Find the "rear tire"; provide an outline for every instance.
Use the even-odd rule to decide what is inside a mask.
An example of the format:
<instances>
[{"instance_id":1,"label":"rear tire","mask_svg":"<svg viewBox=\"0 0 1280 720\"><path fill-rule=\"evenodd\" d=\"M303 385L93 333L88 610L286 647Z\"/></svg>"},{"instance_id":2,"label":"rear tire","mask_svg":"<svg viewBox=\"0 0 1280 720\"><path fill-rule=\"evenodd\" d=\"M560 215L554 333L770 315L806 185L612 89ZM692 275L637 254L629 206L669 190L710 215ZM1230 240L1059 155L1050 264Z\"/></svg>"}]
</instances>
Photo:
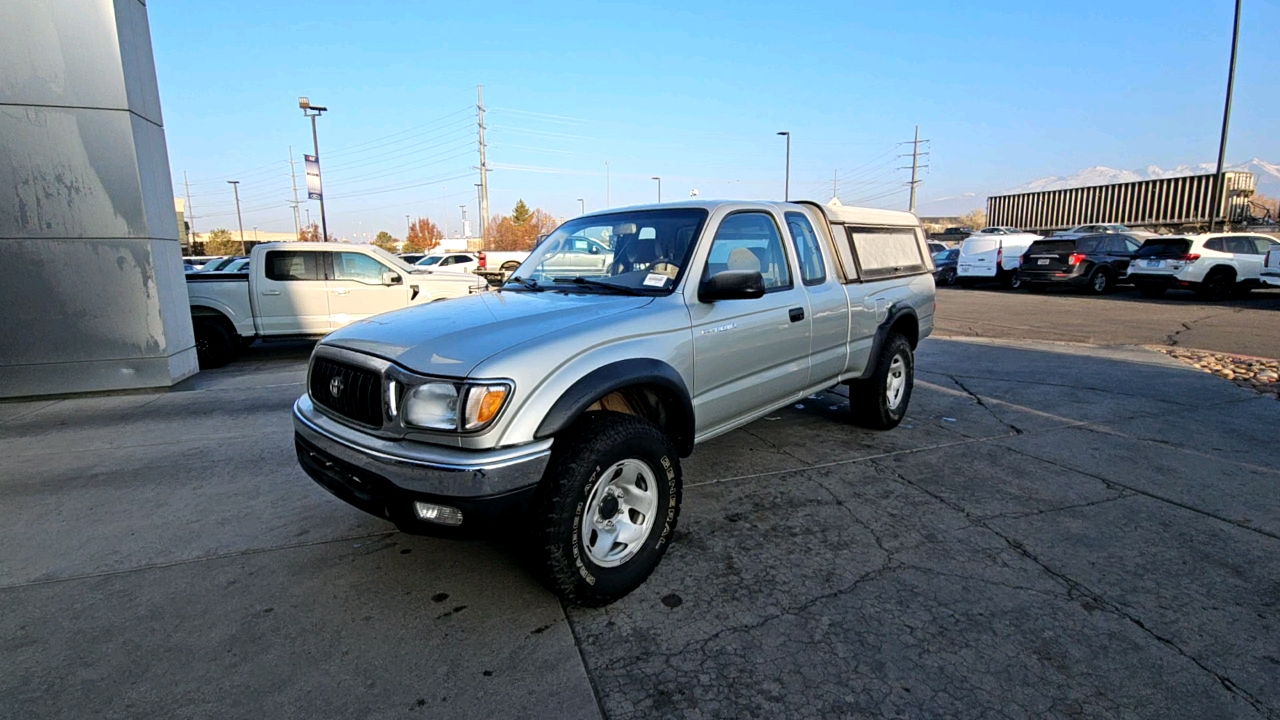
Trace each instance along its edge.
<instances>
[{"instance_id":1,"label":"rear tire","mask_svg":"<svg viewBox=\"0 0 1280 720\"><path fill-rule=\"evenodd\" d=\"M1006 288L1013 290L1017 290L1022 289L1026 282L1016 272L1007 277Z\"/></svg>"},{"instance_id":2,"label":"rear tire","mask_svg":"<svg viewBox=\"0 0 1280 720\"><path fill-rule=\"evenodd\" d=\"M222 320L210 318L194 318L193 325L199 366L202 370L222 367L235 358L238 347L238 340Z\"/></svg>"},{"instance_id":3,"label":"rear tire","mask_svg":"<svg viewBox=\"0 0 1280 720\"><path fill-rule=\"evenodd\" d=\"M908 340L902 335L894 333L888 336L875 360L875 369L869 378L848 382L852 423L869 429L890 430L897 426L905 416L909 405L914 379L914 356Z\"/></svg>"},{"instance_id":4,"label":"rear tire","mask_svg":"<svg viewBox=\"0 0 1280 720\"><path fill-rule=\"evenodd\" d=\"M612 603L639 587L659 564L674 535L681 502L682 482L678 456L669 438L653 424L641 418L618 413L588 412L558 438L534 503L537 544L536 575L561 598L579 606L598 607Z\"/></svg>"},{"instance_id":5,"label":"rear tire","mask_svg":"<svg viewBox=\"0 0 1280 720\"><path fill-rule=\"evenodd\" d=\"M1113 283L1110 271L1104 268L1097 268L1091 275L1085 288L1087 293L1093 295L1101 295L1106 293L1112 288Z\"/></svg>"},{"instance_id":6,"label":"rear tire","mask_svg":"<svg viewBox=\"0 0 1280 720\"><path fill-rule=\"evenodd\" d=\"M939 283L945 286L954 286L957 281L957 276L955 268L949 268L944 270Z\"/></svg>"},{"instance_id":7,"label":"rear tire","mask_svg":"<svg viewBox=\"0 0 1280 720\"><path fill-rule=\"evenodd\" d=\"M1228 299L1235 288L1235 276L1231 271L1222 269L1215 269L1210 271L1195 292L1202 300L1216 302Z\"/></svg>"},{"instance_id":8,"label":"rear tire","mask_svg":"<svg viewBox=\"0 0 1280 720\"><path fill-rule=\"evenodd\" d=\"M1159 285L1151 285L1139 284L1137 287L1139 292L1143 297L1148 298L1155 299L1163 297L1167 291L1167 287Z\"/></svg>"}]
</instances>

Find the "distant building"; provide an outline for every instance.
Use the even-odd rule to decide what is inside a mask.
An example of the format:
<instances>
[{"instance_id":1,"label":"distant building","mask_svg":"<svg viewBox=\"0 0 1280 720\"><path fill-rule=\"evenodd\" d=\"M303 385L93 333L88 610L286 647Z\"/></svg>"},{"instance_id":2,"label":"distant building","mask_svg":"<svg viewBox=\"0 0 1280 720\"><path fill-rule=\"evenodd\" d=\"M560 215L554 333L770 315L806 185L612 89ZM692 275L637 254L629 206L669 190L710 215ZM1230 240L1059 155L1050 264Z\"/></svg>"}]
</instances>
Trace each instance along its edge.
<instances>
[{"instance_id":1,"label":"distant building","mask_svg":"<svg viewBox=\"0 0 1280 720\"><path fill-rule=\"evenodd\" d=\"M189 237L190 227L189 223L185 220L185 198L180 198L174 197L174 204L180 245L183 255L190 255L190 241Z\"/></svg>"}]
</instances>

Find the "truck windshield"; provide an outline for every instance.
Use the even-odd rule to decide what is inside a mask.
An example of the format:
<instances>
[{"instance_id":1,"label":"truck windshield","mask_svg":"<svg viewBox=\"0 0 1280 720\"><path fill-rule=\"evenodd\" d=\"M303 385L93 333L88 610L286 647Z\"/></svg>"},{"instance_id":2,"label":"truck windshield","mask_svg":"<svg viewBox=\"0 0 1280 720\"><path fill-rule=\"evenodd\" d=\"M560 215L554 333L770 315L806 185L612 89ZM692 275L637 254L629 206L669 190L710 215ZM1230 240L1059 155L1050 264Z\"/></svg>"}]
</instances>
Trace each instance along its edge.
<instances>
[{"instance_id":1,"label":"truck windshield","mask_svg":"<svg viewBox=\"0 0 1280 720\"><path fill-rule=\"evenodd\" d=\"M522 264L505 287L512 290L554 288L572 292L607 292L614 288L626 293L669 294L684 274L695 241L707 217L707 211L699 208L672 208L668 209L622 212L577 218L559 227L538 246Z\"/></svg>"}]
</instances>

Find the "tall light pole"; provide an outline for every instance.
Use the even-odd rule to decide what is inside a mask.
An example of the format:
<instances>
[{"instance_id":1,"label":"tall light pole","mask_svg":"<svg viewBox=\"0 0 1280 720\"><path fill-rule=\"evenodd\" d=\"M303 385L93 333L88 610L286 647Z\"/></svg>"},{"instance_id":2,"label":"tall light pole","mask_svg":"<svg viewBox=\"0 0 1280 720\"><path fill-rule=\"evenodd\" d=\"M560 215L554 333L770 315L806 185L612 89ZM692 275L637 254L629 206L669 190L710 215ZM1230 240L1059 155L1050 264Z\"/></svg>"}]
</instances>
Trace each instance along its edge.
<instances>
[{"instance_id":1,"label":"tall light pole","mask_svg":"<svg viewBox=\"0 0 1280 720\"><path fill-rule=\"evenodd\" d=\"M328 237L327 228L327 221L323 193L323 188L319 166L318 136L317 132L316 119L322 113L327 111L327 107L311 105L307 97L299 97L299 107L304 111L304 116L310 118L313 135L313 156L315 160L318 185L318 190L315 194L320 203L321 219L321 241L327 241Z\"/></svg>"},{"instance_id":2,"label":"tall light pole","mask_svg":"<svg viewBox=\"0 0 1280 720\"><path fill-rule=\"evenodd\" d=\"M788 131L781 131L776 134L778 135L786 137L786 159L784 189L784 201L789 201L789 176L790 154L790 145L791 133Z\"/></svg>"},{"instance_id":3,"label":"tall light pole","mask_svg":"<svg viewBox=\"0 0 1280 720\"><path fill-rule=\"evenodd\" d=\"M577 199L580 204L580 214L585 215L585 201L582 197Z\"/></svg>"},{"instance_id":4,"label":"tall light pole","mask_svg":"<svg viewBox=\"0 0 1280 720\"><path fill-rule=\"evenodd\" d=\"M227 181L228 183L233 185L233 190L235 195L235 199L242 255L245 251L244 238L240 201L238 195L238 184L241 182L237 180L235 181Z\"/></svg>"},{"instance_id":5,"label":"tall light pole","mask_svg":"<svg viewBox=\"0 0 1280 720\"><path fill-rule=\"evenodd\" d=\"M1228 136L1228 131L1233 91L1236 64L1242 0L1236 0L1233 32L1229 71L1219 150L1214 181L1214 189L1213 202L1210 218L1210 232L1215 229L1219 212L1223 205L1223 178L1224 160Z\"/></svg>"},{"instance_id":6,"label":"tall light pole","mask_svg":"<svg viewBox=\"0 0 1280 720\"><path fill-rule=\"evenodd\" d=\"M658 203L661 203L661 179L659 176L655 176L650 179L657 181L657 193Z\"/></svg>"}]
</instances>

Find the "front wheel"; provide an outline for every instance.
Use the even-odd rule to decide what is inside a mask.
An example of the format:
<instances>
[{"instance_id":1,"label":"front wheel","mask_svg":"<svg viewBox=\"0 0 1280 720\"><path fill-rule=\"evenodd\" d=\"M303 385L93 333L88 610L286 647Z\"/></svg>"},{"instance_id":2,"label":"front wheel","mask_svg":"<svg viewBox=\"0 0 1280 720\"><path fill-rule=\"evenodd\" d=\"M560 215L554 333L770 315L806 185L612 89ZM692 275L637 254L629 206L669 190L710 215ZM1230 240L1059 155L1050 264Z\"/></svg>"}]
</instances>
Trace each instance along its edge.
<instances>
[{"instance_id":1,"label":"front wheel","mask_svg":"<svg viewBox=\"0 0 1280 720\"><path fill-rule=\"evenodd\" d=\"M871 429L888 430L897 426L905 416L910 400L914 378L914 358L912 349L906 338L899 334L889 335L875 360L875 370L869 378L849 382L851 418L855 424Z\"/></svg>"},{"instance_id":2,"label":"front wheel","mask_svg":"<svg viewBox=\"0 0 1280 720\"><path fill-rule=\"evenodd\" d=\"M540 575L551 590L568 602L587 607L604 606L624 596L641 585L659 564L674 534L681 501L682 485L680 464L672 442L654 424L635 416L616 413L588 412L558 439L538 492L536 504Z\"/></svg>"}]
</instances>

